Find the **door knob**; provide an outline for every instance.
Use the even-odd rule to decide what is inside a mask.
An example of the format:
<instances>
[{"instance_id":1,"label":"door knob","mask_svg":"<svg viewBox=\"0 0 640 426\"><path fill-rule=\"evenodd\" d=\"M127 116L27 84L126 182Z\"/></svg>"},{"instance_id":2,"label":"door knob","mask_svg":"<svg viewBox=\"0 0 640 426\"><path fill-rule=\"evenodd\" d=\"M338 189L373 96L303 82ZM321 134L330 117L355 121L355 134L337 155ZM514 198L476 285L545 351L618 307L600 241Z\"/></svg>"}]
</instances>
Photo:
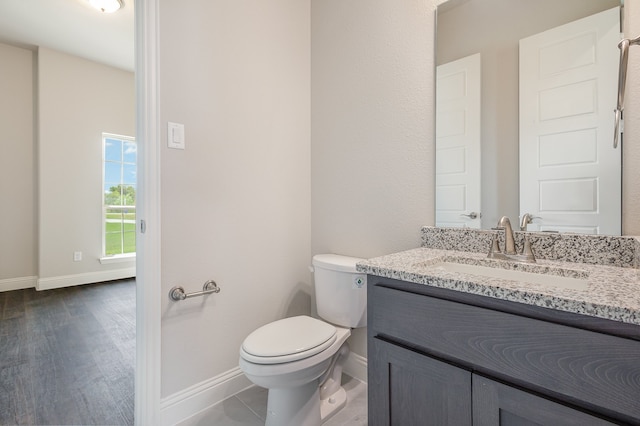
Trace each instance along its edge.
<instances>
[{"instance_id":1,"label":"door knob","mask_svg":"<svg viewBox=\"0 0 640 426\"><path fill-rule=\"evenodd\" d=\"M468 218L473 219L482 218L481 213L473 212L472 212L468 214L461 214L461 216L470 217Z\"/></svg>"}]
</instances>

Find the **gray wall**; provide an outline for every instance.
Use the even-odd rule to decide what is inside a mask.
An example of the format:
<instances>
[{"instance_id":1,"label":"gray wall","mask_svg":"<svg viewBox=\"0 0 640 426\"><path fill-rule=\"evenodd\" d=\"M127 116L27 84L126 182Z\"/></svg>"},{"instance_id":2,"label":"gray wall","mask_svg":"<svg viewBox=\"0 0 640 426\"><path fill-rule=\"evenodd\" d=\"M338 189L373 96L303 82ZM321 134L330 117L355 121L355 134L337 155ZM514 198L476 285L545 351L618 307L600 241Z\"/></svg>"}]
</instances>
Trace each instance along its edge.
<instances>
[{"instance_id":1,"label":"gray wall","mask_svg":"<svg viewBox=\"0 0 640 426\"><path fill-rule=\"evenodd\" d=\"M311 161L311 231L312 253L335 253L366 258L417 247L420 243L419 227L434 223L433 70L433 7L426 1L362 0L352 1L324 0L312 2ZM355 330L351 340L352 351L366 357L366 330Z\"/></svg>"},{"instance_id":2,"label":"gray wall","mask_svg":"<svg viewBox=\"0 0 640 426\"><path fill-rule=\"evenodd\" d=\"M311 277L308 268L310 260L310 55L309 0L191 0L161 0L160 5L160 104L163 133L168 120L185 124L186 150L166 149L166 139L162 139L162 237L162 397L169 396L190 386L237 368L240 344L251 331L271 321L288 316L310 312ZM190 292L199 290L207 279L215 279L222 291L215 296L173 303L165 296L174 285L182 285Z\"/></svg>"},{"instance_id":3,"label":"gray wall","mask_svg":"<svg viewBox=\"0 0 640 426\"><path fill-rule=\"evenodd\" d=\"M627 79L625 105L625 134L623 152L623 235L640 235L640 186L637 182L640 182L640 46L630 47ZM625 25L624 30L626 38L637 38L640 34L640 0L625 0Z\"/></svg>"},{"instance_id":4,"label":"gray wall","mask_svg":"<svg viewBox=\"0 0 640 426\"><path fill-rule=\"evenodd\" d=\"M41 47L37 52L0 43L0 65L3 74L0 102L0 125L5 131L1 139L3 154L0 161L0 188L3 195L3 207L0 211L0 221L3 237L0 241L0 290L37 286L41 289L108 280L134 275L135 261L104 265L98 261L102 254L102 222L101 199L102 177L102 131L135 136L135 94L133 73L121 70ZM73 251L83 252L83 261L73 262Z\"/></svg>"},{"instance_id":5,"label":"gray wall","mask_svg":"<svg viewBox=\"0 0 640 426\"><path fill-rule=\"evenodd\" d=\"M0 44L0 115L0 128L4 130L0 140L1 147L0 162L0 193L2 197L0 213L0 283L7 289L34 286L37 274L36 191L34 128L35 122L34 107L34 72L35 56L31 51L11 46Z\"/></svg>"},{"instance_id":6,"label":"gray wall","mask_svg":"<svg viewBox=\"0 0 640 426\"><path fill-rule=\"evenodd\" d=\"M38 165L39 253L39 289L94 282L122 277L112 271L134 267L134 261L103 265L98 260L102 255L102 132L135 136L135 90L133 73L41 47L38 52ZM80 251L84 254L81 262L73 262L73 251Z\"/></svg>"},{"instance_id":7,"label":"gray wall","mask_svg":"<svg viewBox=\"0 0 640 426\"><path fill-rule=\"evenodd\" d=\"M313 253L330 252L366 257L419 246L419 227L433 222L432 129L433 64L429 53L433 45L433 9L418 0L399 3L389 0L347 2L283 0L265 3L257 0L239 4L231 0L185 2L166 0L161 1L161 120L186 124L186 151L162 150L162 293L181 282L193 291L210 277L217 280L223 291L204 303L171 304L163 298L162 336L162 393L164 397L237 366L238 348L250 331L272 320L311 309L312 282L308 267ZM352 346L357 353L366 355L361 331ZM185 360L184 348L192 348L188 355L189 369L175 368Z\"/></svg>"}]
</instances>

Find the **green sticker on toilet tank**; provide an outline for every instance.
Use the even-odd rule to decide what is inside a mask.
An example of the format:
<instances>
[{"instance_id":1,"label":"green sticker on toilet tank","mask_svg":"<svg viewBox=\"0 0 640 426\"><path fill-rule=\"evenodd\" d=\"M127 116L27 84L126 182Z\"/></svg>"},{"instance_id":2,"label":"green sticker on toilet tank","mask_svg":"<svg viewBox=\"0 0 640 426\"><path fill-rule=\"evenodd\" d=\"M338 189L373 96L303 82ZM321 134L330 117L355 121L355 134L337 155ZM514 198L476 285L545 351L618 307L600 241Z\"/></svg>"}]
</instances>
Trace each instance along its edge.
<instances>
[{"instance_id":1,"label":"green sticker on toilet tank","mask_svg":"<svg viewBox=\"0 0 640 426\"><path fill-rule=\"evenodd\" d=\"M360 289L366 286L366 276L364 275L358 275L354 277L353 282L353 288L356 289Z\"/></svg>"}]
</instances>

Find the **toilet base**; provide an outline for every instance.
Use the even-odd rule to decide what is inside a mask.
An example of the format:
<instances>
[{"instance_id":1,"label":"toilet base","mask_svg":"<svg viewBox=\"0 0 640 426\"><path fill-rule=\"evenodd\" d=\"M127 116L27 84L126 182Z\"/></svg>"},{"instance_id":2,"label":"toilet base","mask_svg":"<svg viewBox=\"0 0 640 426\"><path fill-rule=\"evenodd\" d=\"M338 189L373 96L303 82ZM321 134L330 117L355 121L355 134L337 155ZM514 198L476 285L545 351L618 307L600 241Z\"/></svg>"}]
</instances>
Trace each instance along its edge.
<instances>
[{"instance_id":1,"label":"toilet base","mask_svg":"<svg viewBox=\"0 0 640 426\"><path fill-rule=\"evenodd\" d=\"M326 399L320 400L320 392L317 380L304 386L295 388L273 389L269 390L266 422L264 426L318 426L327 421L346 405L347 397L345 389L341 387Z\"/></svg>"},{"instance_id":2,"label":"toilet base","mask_svg":"<svg viewBox=\"0 0 640 426\"><path fill-rule=\"evenodd\" d=\"M321 419L322 423L327 421L346 405L347 401L347 397L346 392L344 388L340 387L334 394L327 398L321 401L320 406L321 415Z\"/></svg>"},{"instance_id":3,"label":"toilet base","mask_svg":"<svg viewBox=\"0 0 640 426\"><path fill-rule=\"evenodd\" d=\"M288 388L270 388L268 394L267 413L265 426L320 426L322 422L321 417L319 390L319 385L318 380L315 380L303 386Z\"/></svg>"}]
</instances>

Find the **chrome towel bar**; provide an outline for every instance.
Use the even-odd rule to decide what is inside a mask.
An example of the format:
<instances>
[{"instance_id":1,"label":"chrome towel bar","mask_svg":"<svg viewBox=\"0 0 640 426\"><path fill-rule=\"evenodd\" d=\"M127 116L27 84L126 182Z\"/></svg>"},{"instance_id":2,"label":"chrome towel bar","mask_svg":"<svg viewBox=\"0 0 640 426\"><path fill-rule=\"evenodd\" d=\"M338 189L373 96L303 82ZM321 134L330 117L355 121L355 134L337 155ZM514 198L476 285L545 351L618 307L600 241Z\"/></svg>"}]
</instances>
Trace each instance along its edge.
<instances>
[{"instance_id":1,"label":"chrome towel bar","mask_svg":"<svg viewBox=\"0 0 640 426\"><path fill-rule=\"evenodd\" d=\"M170 299L174 301L179 301L184 300L188 298L205 295L213 293L219 293L220 289L217 285L214 280L209 280L204 283L202 291L195 292L191 293L186 293L183 287L179 286L175 286L170 290L169 295Z\"/></svg>"}]
</instances>

